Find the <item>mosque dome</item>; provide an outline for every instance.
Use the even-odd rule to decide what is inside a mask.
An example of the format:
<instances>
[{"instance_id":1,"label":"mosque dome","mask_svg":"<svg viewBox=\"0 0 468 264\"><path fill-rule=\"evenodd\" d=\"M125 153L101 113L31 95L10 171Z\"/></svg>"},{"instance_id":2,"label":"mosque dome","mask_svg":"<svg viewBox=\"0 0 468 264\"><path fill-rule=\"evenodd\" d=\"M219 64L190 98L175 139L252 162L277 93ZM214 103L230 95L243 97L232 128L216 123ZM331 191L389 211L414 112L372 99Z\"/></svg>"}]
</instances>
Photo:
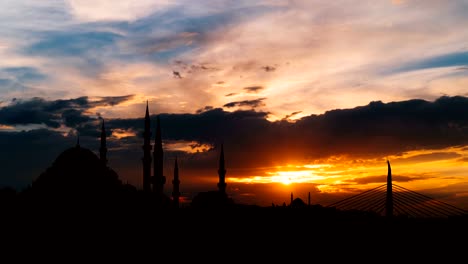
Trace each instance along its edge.
<instances>
[{"instance_id":1,"label":"mosque dome","mask_svg":"<svg viewBox=\"0 0 468 264\"><path fill-rule=\"evenodd\" d=\"M300 198L295 198L290 205L291 207L300 208L305 207L308 205Z\"/></svg>"},{"instance_id":2,"label":"mosque dome","mask_svg":"<svg viewBox=\"0 0 468 264\"><path fill-rule=\"evenodd\" d=\"M95 166L99 166L97 165L100 161L96 154L95 154L90 150L86 148L83 148L78 145L75 147L69 148L61 153L55 160L54 165L59 166L70 166L80 168L84 165L86 167L94 165Z\"/></svg>"},{"instance_id":3,"label":"mosque dome","mask_svg":"<svg viewBox=\"0 0 468 264\"><path fill-rule=\"evenodd\" d=\"M32 189L37 192L52 194L58 194L66 196L72 195L81 197L108 193L110 191L118 190L122 185L116 172L109 168L89 149L81 147L77 144L77 146L67 149L60 154L49 168L38 177L32 184Z\"/></svg>"}]
</instances>

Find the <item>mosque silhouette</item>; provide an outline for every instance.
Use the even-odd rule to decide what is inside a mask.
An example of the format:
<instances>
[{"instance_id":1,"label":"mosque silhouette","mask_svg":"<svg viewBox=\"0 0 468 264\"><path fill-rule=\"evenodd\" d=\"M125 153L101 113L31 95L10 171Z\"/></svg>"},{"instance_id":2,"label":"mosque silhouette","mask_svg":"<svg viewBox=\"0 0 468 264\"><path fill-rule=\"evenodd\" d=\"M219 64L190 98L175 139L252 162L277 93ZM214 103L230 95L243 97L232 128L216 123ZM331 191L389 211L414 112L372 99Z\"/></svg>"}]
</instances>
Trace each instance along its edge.
<instances>
[{"instance_id":1,"label":"mosque silhouette","mask_svg":"<svg viewBox=\"0 0 468 264\"><path fill-rule=\"evenodd\" d=\"M63 151L47 169L36 178L28 188L22 192L21 199L25 197L29 204L42 206L57 205L64 208L95 208L99 210L103 208L130 209L143 209L141 211L150 211L154 208L181 208L181 201L179 171L177 157L174 161L171 196L167 195L164 189L167 182L163 165L164 156L160 117L156 116L156 130L154 134L154 145L152 141L151 122L147 101L144 120L142 170L142 188L138 189L132 185L122 183L117 173L108 166L105 122L102 120L100 139L99 156L89 149L81 147L78 136L75 146ZM333 217L345 218L350 217L379 218L383 215L387 218L439 218L466 217L468 212L464 210L410 190L393 183L390 162L386 161L388 166L387 183L375 188L347 198L327 206L323 206L319 204L312 205L309 192L307 204L300 198L291 195L289 204L275 205L266 208L271 208L275 211L282 211L282 208L294 208L294 211L320 217ZM200 192L193 197L188 205L184 204L183 208L260 208L259 206L235 203L233 199L226 193L226 171L223 145L221 143L219 152L218 177L217 190ZM4 192L2 196L10 195Z\"/></svg>"},{"instance_id":2,"label":"mosque silhouette","mask_svg":"<svg viewBox=\"0 0 468 264\"><path fill-rule=\"evenodd\" d=\"M166 182L166 178L163 173L163 158L164 154L161 133L161 126L159 117L157 115L153 154L151 151L153 147L151 143L151 123L148 105L147 103L144 121L143 144L143 155L142 159L143 175L142 179L143 187L141 191L128 184L123 184L116 172L108 166L105 122L102 120L100 140L99 157L92 151L80 145L79 136L75 146L65 150L56 158L52 165L37 177L26 191L30 195L51 201L56 200L63 202L75 202L93 204L97 202L126 199L131 195L140 193L139 197L145 199L154 206L166 208L179 208L181 195L179 187L180 183L177 157L175 160L172 184L172 197L167 196L164 192L164 186ZM226 173L223 144L221 145L218 174L219 180L216 191L199 192L192 200L189 206L196 207L224 207L234 205L234 201L227 196L225 177Z\"/></svg>"}]
</instances>

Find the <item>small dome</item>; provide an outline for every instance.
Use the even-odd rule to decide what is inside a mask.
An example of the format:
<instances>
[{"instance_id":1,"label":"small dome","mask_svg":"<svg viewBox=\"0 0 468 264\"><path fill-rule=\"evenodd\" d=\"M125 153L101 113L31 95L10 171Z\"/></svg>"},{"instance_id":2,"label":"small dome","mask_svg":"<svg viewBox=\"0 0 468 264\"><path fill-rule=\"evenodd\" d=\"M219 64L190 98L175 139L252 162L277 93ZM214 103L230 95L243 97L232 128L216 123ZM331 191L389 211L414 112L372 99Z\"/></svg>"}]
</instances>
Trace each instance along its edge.
<instances>
[{"instance_id":1,"label":"small dome","mask_svg":"<svg viewBox=\"0 0 468 264\"><path fill-rule=\"evenodd\" d=\"M306 203L300 198L295 198L292 202L290 206L293 207L305 207L306 205Z\"/></svg>"}]
</instances>

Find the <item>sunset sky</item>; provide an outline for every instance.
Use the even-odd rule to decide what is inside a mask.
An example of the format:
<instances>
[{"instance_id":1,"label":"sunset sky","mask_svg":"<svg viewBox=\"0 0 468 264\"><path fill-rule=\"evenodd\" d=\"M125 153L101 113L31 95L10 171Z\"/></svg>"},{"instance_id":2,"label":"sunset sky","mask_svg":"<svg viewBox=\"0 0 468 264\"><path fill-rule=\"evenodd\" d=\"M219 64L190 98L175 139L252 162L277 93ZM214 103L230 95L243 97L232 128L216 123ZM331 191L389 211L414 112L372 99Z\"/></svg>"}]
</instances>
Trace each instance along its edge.
<instances>
[{"instance_id":1,"label":"sunset sky","mask_svg":"<svg viewBox=\"0 0 468 264\"><path fill-rule=\"evenodd\" d=\"M147 102L155 126L156 115L160 115L165 154L166 193L170 195L174 158L178 157L182 196L188 201L198 192L216 189L220 143L225 145L227 193L238 202L263 205L289 203L290 193L305 200L310 191L312 203L325 205L386 183L387 159L391 162L396 184L468 210L468 0L339 0L333 1L311 0L199 0L2 0L0 7L0 187L24 188L49 166L62 151L74 145L79 134L81 145L98 153L101 118L105 120L108 134L109 164L123 181L142 188L142 140L143 119Z\"/></svg>"}]
</instances>

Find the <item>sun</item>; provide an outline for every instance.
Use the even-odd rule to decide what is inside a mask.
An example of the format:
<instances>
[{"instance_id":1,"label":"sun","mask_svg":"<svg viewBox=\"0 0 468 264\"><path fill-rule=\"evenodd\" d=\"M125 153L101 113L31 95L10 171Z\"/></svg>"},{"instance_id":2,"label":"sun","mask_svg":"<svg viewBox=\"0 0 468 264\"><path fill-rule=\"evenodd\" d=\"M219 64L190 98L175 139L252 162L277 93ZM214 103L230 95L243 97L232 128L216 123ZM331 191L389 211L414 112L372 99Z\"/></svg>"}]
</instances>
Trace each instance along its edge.
<instances>
[{"instance_id":1,"label":"sun","mask_svg":"<svg viewBox=\"0 0 468 264\"><path fill-rule=\"evenodd\" d=\"M284 185L288 185L300 183L313 183L323 182L327 178L335 178L332 176L325 176L324 172L323 170L331 166L328 164L319 164L311 165L305 164L307 165L296 165L276 166L273 171L268 171L264 172L264 175L259 175L247 177L237 178L230 178L231 181L247 183L279 183Z\"/></svg>"},{"instance_id":2,"label":"sun","mask_svg":"<svg viewBox=\"0 0 468 264\"><path fill-rule=\"evenodd\" d=\"M309 177L311 176L311 172L309 171L297 171L285 170L287 171L283 171L269 172L268 174L272 175L270 180L273 182L281 183L285 185L289 185L293 183L298 183L307 182Z\"/></svg>"},{"instance_id":3,"label":"sun","mask_svg":"<svg viewBox=\"0 0 468 264\"><path fill-rule=\"evenodd\" d=\"M286 175L283 175L279 177L278 182L279 182L285 185L288 185L292 183L292 180L290 176Z\"/></svg>"}]
</instances>

